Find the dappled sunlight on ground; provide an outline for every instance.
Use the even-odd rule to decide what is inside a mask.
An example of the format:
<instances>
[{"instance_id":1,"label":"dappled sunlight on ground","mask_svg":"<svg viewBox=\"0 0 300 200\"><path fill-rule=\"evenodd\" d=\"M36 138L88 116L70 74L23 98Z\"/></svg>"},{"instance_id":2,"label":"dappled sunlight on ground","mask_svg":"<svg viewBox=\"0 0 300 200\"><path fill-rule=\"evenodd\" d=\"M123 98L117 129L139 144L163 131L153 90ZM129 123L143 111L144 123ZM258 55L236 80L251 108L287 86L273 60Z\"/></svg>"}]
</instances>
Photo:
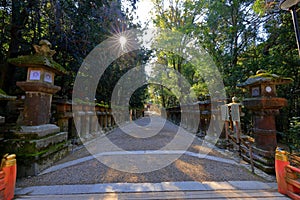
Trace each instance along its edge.
<instances>
[{"instance_id":1,"label":"dappled sunlight on ground","mask_svg":"<svg viewBox=\"0 0 300 200\"><path fill-rule=\"evenodd\" d=\"M205 172L205 169L201 166L196 166L192 164L182 160L177 160L174 164L176 168L186 175L187 176L188 176L192 179L196 181L195 178L195 177L199 177L198 176L199 171Z\"/></svg>"}]
</instances>

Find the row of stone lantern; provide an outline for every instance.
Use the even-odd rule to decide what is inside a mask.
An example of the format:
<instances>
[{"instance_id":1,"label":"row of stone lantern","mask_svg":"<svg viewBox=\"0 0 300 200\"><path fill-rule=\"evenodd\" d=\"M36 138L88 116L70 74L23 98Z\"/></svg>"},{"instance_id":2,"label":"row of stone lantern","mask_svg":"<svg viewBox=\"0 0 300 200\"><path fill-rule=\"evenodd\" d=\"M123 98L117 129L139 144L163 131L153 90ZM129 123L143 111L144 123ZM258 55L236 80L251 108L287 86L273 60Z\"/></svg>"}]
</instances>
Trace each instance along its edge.
<instances>
[{"instance_id":1,"label":"row of stone lantern","mask_svg":"<svg viewBox=\"0 0 300 200\"><path fill-rule=\"evenodd\" d=\"M210 109L211 103L208 99L207 101L200 101L195 103L191 105L183 105L180 107L175 107L166 109L167 117L167 119L174 123L175 124L180 125L184 128L194 133L202 132L200 133L205 134L209 126L211 115L211 111Z\"/></svg>"},{"instance_id":2,"label":"row of stone lantern","mask_svg":"<svg viewBox=\"0 0 300 200\"><path fill-rule=\"evenodd\" d=\"M98 112L86 111L82 110L74 111L74 120L76 124L77 134L83 140L91 138L108 131L114 128L116 124L113 116L111 110L107 109L103 109L105 110L97 111Z\"/></svg>"},{"instance_id":3,"label":"row of stone lantern","mask_svg":"<svg viewBox=\"0 0 300 200\"><path fill-rule=\"evenodd\" d=\"M93 138L105 133L111 130L116 127L115 117L122 121L126 120L120 117L124 115L113 116L112 110L113 109L98 105L94 106L86 104L82 104L78 103L72 104L72 102L64 101L58 101L54 102L55 106L55 117L57 125L61 128L62 131L69 133L69 139L78 139L85 140ZM137 119L143 116L143 110L139 109L131 109L129 112L129 121ZM75 127L74 122L77 123Z\"/></svg>"},{"instance_id":4,"label":"row of stone lantern","mask_svg":"<svg viewBox=\"0 0 300 200\"><path fill-rule=\"evenodd\" d=\"M50 49L51 45L48 41L42 40L39 45L35 45L36 55L22 56L9 60L10 63L19 66L28 68L27 80L22 82L17 82L18 86L25 91L26 95L24 106L24 110L22 114L21 128L17 130L12 130L13 134L7 142L8 145L23 147L16 150L25 163L23 173L26 175L34 175L44 168L50 165L53 161L48 160L56 154L63 155L62 151L66 152L66 143L68 132L60 132L60 128L55 125L49 124L52 98L53 94L60 90L60 87L54 85L54 78L55 74L62 74L66 72L59 64L52 60L52 56L55 52ZM246 88L250 91L250 98L246 98L243 103L245 107L252 111L254 128L253 131L255 139L254 148L254 152L258 161L268 161L263 163L265 171L272 170L273 163L269 161L274 159L274 153L277 145L276 136L275 115L279 113L279 109L287 104L286 100L282 98L278 98L276 92L276 85L289 83L291 80L286 78L282 78L276 75L267 73L259 70L257 74L238 86ZM76 125L80 138L88 138L90 133L98 133L102 127L106 129L115 125L112 115L110 111L99 111L95 113L92 109L73 111ZM183 126L189 130L198 126L189 118L200 118L200 126L209 126L203 123L201 116L206 112L209 117L213 115L219 116L216 110L212 111L206 108L208 104L202 104L198 102L197 104L188 106L184 109L186 113L181 113L182 108L176 109L167 109L167 117L176 122L180 122L183 114ZM117 118L120 121L126 121L127 114L123 110ZM236 106L232 104L231 109L237 111ZM20 138L26 138L26 141L20 141ZM40 154L42 150L46 154ZM193 112L200 110L200 116L198 112ZM236 123L236 128L240 125ZM32 144L36 145L32 149ZM208 119L205 123L209 123ZM196 132L199 130L191 130ZM18 144L19 141L23 144ZM100 124L101 127L96 126Z\"/></svg>"},{"instance_id":5,"label":"row of stone lantern","mask_svg":"<svg viewBox=\"0 0 300 200\"><path fill-rule=\"evenodd\" d=\"M275 118L279 113L279 109L287 105L287 99L277 97L276 85L289 84L293 79L280 77L277 75L268 73L263 70L259 70L256 75L250 77L243 83L237 86L247 89L249 94L248 97L244 99L243 103L238 103L236 98L233 98L233 102L229 104L224 104L224 101L217 101L218 105L215 110L210 110L211 104L202 104L198 102L199 108L194 107L194 105L186 106L188 108L173 108L167 109L167 113L168 119L181 125L188 130L196 125L191 124L193 120L189 120L190 118L206 116L210 118L214 117L213 122L216 123L221 120L225 122L225 135L221 134L221 138L228 140L229 132L229 122L233 133L234 132L237 144L240 145L242 136L240 128L241 108L242 105L251 112L253 125L253 129L251 130L254 136L253 140L254 142L252 147L254 163L256 166L267 172L274 173L274 158L277 145L276 130ZM207 120L204 124L200 119L199 127L201 130L205 126L211 125L214 129L223 128L218 126L222 123L210 125L211 120ZM220 130L214 130L206 137L219 137L212 134L220 132ZM203 115L205 111L209 115ZM200 108L200 112L194 112L195 110L199 111ZM246 160L251 158L244 157ZM185 117L181 117L184 113ZM220 115L220 119L214 119L219 117ZM188 114L183 112L189 112Z\"/></svg>"}]
</instances>

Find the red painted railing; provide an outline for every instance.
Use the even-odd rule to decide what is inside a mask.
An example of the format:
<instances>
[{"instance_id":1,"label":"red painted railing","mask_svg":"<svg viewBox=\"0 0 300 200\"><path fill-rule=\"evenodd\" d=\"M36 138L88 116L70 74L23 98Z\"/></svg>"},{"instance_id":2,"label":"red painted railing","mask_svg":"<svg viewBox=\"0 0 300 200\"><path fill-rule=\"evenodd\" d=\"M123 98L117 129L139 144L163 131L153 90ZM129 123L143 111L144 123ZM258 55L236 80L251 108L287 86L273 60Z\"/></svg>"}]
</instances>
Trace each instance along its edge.
<instances>
[{"instance_id":1,"label":"red painted railing","mask_svg":"<svg viewBox=\"0 0 300 200\"><path fill-rule=\"evenodd\" d=\"M285 178L287 185L287 195L293 199L300 200L300 166L294 167L296 166L287 165L285 168L286 174L286 178ZM290 157L291 163L293 163L297 160L300 160L300 157L293 155Z\"/></svg>"},{"instance_id":2,"label":"red painted railing","mask_svg":"<svg viewBox=\"0 0 300 200\"><path fill-rule=\"evenodd\" d=\"M278 187L278 191L281 193L286 195L295 200L300 200L300 157L296 155L290 154L284 151L278 150L276 152L275 169L276 167L276 175Z\"/></svg>"}]
</instances>

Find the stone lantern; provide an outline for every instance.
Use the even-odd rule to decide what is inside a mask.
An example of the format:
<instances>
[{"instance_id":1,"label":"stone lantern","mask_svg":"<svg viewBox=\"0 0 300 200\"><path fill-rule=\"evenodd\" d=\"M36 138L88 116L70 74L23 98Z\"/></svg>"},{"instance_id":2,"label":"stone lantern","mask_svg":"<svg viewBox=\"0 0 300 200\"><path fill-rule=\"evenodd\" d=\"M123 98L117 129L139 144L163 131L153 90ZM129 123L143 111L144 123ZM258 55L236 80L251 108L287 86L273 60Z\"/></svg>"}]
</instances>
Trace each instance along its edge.
<instances>
[{"instance_id":1,"label":"stone lantern","mask_svg":"<svg viewBox=\"0 0 300 200\"><path fill-rule=\"evenodd\" d=\"M50 49L52 44L46 40L41 40L39 45L33 45L36 52L34 55L20 56L18 58L10 59L9 62L14 65L21 67L28 67L27 76L27 81L17 82L17 86L26 92L26 96L24 106L23 116L23 121L22 125L34 126L49 123L51 112L51 103L53 94L60 90L60 87L54 85L54 78L55 74L61 74L65 73L64 68L54 61L52 57L55 53L55 51Z\"/></svg>"},{"instance_id":2,"label":"stone lantern","mask_svg":"<svg viewBox=\"0 0 300 200\"><path fill-rule=\"evenodd\" d=\"M15 153L18 158L18 177L36 175L44 169L48 167L67 153L67 132L60 132L60 128L54 124L50 124L52 95L59 91L60 87L54 85L54 78L56 74L63 74L66 72L64 68L53 60L52 57L56 51L50 49L52 44L46 40L41 40L39 45L33 45L36 53L33 55L20 56L16 58L10 59L7 61L15 66L28 68L26 81L17 82L17 84L21 89L25 91L26 95L24 103L24 109L20 116L20 123L15 130L11 130L11 134L9 135L5 145L6 147L5 151Z\"/></svg>"},{"instance_id":3,"label":"stone lantern","mask_svg":"<svg viewBox=\"0 0 300 200\"><path fill-rule=\"evenodd\" d=\"M287 105L287 99L277 97L276 89L276 85L280 85L290 83L293 79L279 77L278 75L266 73L265 71L259 70L255 75L250 77L243 83L238 85L238 87L242 87L248 89L250 97L243 100L243 105L252 112L253 130L254 138L255 140L253 150L257 155L256 156L257 165L263 169L264 171L271 172L274 170L274 160L275 150L277 146L275 116L279 114L279 109ZM261 164L257 163L260 162Z\"/></svg>"}]
</instances>

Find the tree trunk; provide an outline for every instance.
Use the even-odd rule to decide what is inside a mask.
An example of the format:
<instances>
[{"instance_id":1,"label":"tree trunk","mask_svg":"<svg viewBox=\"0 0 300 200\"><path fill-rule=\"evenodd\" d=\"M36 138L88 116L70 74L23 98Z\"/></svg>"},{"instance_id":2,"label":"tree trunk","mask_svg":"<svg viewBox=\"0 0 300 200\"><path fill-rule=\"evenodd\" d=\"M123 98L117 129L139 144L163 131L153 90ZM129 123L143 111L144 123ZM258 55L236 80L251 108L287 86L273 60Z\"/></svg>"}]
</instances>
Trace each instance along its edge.
<instances>
[{"instance_id":1,"label":"tree trunk","mask_svg":"<svg viewBox=\"0 0 300 200\"><path fill-rule=\"evenodd\" d=\"M22 7L22 3L23 1L16 0L12 0L12 11L11 24L10 37L11 35L9 47L7 55L8 58L13 58L18 56L19 50L20 45L22 41L22 30L24 27L25 23L28 18L28 12L24 9ZM5 91L9 92L10 87L15 84L14 83L14 76L16 69L16 67L6 62L5 63L1 69L1 73L0 88L1 88Z\"/></svg>"}]
</instances>

